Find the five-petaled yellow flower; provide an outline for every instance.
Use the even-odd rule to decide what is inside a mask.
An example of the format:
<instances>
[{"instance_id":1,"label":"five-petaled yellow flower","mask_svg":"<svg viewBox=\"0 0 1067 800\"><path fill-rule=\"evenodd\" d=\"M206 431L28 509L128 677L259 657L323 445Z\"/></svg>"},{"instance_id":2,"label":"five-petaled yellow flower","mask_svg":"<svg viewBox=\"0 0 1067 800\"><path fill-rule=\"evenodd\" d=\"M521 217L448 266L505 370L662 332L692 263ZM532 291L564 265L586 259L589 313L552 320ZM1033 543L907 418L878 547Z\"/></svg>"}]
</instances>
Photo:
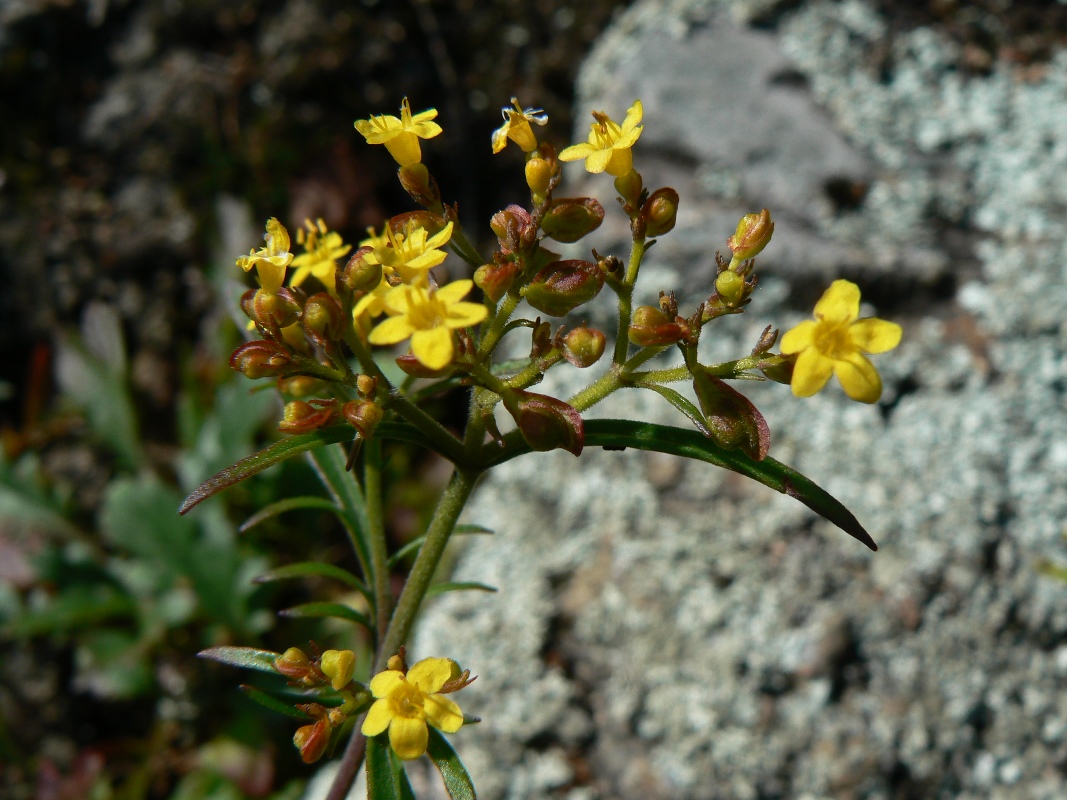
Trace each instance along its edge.
<instances>
[{"instance_id":1,"label":"five-petaled yellow flower","mask_svg":"<svg viewBox=\"0 0 1067 800\"><path fill-rule=\"evenodd\" d=\"M403 232L394 232L390 226L386 225L386 241L375 246L371 257L381 264L387 273L394 272L406 283L425 282L428 271L442 263L448 255L440 248L449 242L453 229L453 222L448 222L442 229L432 236L420 225L408 223Z\"/></svg>"},{"instance_id":2,"label":"five-petaled yellow flower","mask_svg":"<svg viewBox=\"0 0 1067 800\"><path fill-rule=\"evenodd\" d=\"M456 703L438 692L449 683L461 677L459 666L452 660L443 658L426 658L413 665L406 673L390 669L379 673L370 681L370 688L376 700L370 708L361 729L364 736L376 736L388 730L391 747L402 760L416 759L426 751L428 740L427 723L448 734L457 731L463 725L463 714Z\"/></svg>"},{"instance_id":3,"label":"five-petaled yellow flower","mask_svg":"<svg viewBox=\"0 0 1067 800\"><path fill-rule=\"evenodd\" d=\"M508 139L514 141L524 152L528 153L536 149L538 145L536 137L532 131L531 122L543 127L549 119L542 109L536 108L529 108L523 109L519 104L517 98L511 97L512 107L502 107L502 115L505 123L493 132L491 140L493 154L498 153L504 149Z\"/></svg>"},{"instance_id":4,"label":"five-petaled yellow flower","mask_svg":"<svg viewBox=\"0 0 1067 800\"><path fill-rule=\"evenodd\" d=\"M371 344L381 345L395 344L410 338L412 352L419 362L433 370L442 369L451 363L454 354L453 331L483 322L488 312L483 304L461 301L473 288L473 280L461 279L436 289L425 285L402 285L392 288L384 299L386 309L391 316L377 325L370 333L368 339Z\"/></svg>"},{"instance_id":5,"label":"five-petaled yellow flower","mask_svg":"<svg viewBox=\"0 0 1067 800\"><path fill-rule=\"evenodd\" d=\"M293 254L289 252L290 240L287 230L276 218L272 217L266 222L266 231L264 237L266 246L257 251L251 250L248 255L239 257L235 264L247 272L255 266L263 289L271 293L276 293L281 287L284 281L286 268L293 259Z\"/></svg>"},{"instance_id":6,"label":"five-petaled yellow flower","mask_svg":"<svg viewBox=\"0 0 1067 800\"><path fill-rule=\"evenodd\" d=\"M848 280L835 280L814 307L815 319L803 322L785 334L781 341L781 352L786 355L797 354L791 385L794 395L801 397L812 396L824 387L831 374L835 374L849 397L860 402L875 403L882 393L881 378L865 355L885 352L898 346L903 331L898 324L875 318L859 319L860 289Z\"/></svg>"},{"instance_id":7,"label":"five-petaled yellow flower","mask_svg":"<svg viewBox=\"0 0 1067 800\"><path fill-rule=\"evenodd\" d=\"M559 154L559 160L567 162L585 158L585 170L596 175L605 171L612 176L619 177L629 174L632 169L632 156L631 149L638 139L643 129L641 122L643 114L643 106L639 99L628 109L624 122L621 126L610 119L605 113L594 111L593 116L596 121L590 126L590 132L587 143L576 144L565 149Z\"/></svg>"},{"instance_id":8,"label":"five-petaled yellow flower","mask_svg":"<svg viewBox=\"0 0 1067 800\"><path fill-rule=\"evenodd\" d=\"M419 140L432 138L442 133L442 128L432 120L436 118L438 112L432 108L414 115L411 114L408 98L405 97L402 102L400 119L390 115L372 116L367 120L357 120L353 125L363 135L369 144L383 144L401 167L412 165L421 162L421 149Z\"/></svg>"},{"instance_id":9,"label":"five-petaled yellow flower","mask_svg":"<svg viewBox=\"0 0 1067 800\"><path fill-rule=\"evenodd\" d=\"M310 220L305 220L305 229L300 229L297 234L297 241L304 246L306 252L294 258L290 265L296 269L290 279L290 286L298 286L306 280L309 275L313 276L329 290L333 291L337 259L347 254L351 249L351 245L344 243L340 234L327 230L324 222L320 217L314 225Z\"/></svg>"}]
</instances>

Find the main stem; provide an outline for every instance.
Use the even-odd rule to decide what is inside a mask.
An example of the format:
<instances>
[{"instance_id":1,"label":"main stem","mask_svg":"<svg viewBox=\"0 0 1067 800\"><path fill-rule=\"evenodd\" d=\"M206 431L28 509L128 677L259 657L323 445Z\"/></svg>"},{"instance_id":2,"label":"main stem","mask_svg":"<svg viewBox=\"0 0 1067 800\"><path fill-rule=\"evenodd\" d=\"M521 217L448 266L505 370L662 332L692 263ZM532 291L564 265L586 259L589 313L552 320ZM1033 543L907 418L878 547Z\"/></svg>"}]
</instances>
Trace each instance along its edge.
<instances>
[{"instance_id":1,"label":"main stem","mask_svg":"<svg viewBox=\"0 0 1067 800\"><path fill-rule=\"evenodd\" d=\"M373 587L376 614L375 623L377 635L380 640L390 619L393 599L390 587L390 576L387 561L388 556L383 513L381 441L373 436L366 444L364 467L364 485L370 549L371 574L373 578Z\"/></svg>"}]
</instances>

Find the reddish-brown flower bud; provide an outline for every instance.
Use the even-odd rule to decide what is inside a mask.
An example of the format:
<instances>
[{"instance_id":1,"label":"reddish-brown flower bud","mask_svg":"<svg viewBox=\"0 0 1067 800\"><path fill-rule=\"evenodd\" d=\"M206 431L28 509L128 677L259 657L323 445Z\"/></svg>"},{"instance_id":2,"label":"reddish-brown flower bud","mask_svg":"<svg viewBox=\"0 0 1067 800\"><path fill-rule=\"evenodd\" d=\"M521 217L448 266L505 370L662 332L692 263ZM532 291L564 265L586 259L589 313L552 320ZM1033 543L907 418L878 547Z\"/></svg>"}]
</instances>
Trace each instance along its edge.
<instances>
[{"instance_id":1,"label":"reddish-brown flower bud","mask_svg":"<svg viewBox=\"0 0 1067 800\"><path fill-rule=\"evenodd\" d=\"M484 264L475 271L473 278L475 284L493 302L499 301L507 292L513 283L518 272L518 264L511 260L504 260L488 264Z\"/></svg>"},{"instance_id":2,"label":"reddish-brown flower bud","mask_svg":"<svg viewBox=\"0 0 1067 800\"><path fill-rule=\"evenodd\" d=\"M348 291L373 291L381 282L383 269L381 264L367 258L374 250L370 246L359 248L350 258L341 274L341 282Z\"/></svg>"},{"instance_id":3,"label":"reddish-brown flower bud","mask_svg":"<svg viewBox=\"0 0 1067 800\"><path fill-rule=\"evenodd\" d=\"M314 674L310 660L304 652L298 648L292 646L274 660L274 668L281 674L291 681L301 681Z\"/></svg>"},{"instance_id":4,"label":"reddish-brown flower bud","mask_svg":"<svg viewBox=\"0 0 1067 800\"><path fill-rule=\"evenodd\" d=\"M299 400L295 400L287 403L284 409L284 417L277 427L280 432L290 434L304 433L324 427L335 420L337 400L331 399L327 400L314 400L309 403Z\"/></svg>"},{"instance_id":5,"label":"reddish-brown flower bud","mask_svg":"<svg viewBox=\"0 0 1067 800\"><path fill-rule=\"evenodd\" d=\"M256 340L242 345L235 349L230 358L230 367L252 379L277 376L283 373L291 361L291 356L283 346L274 342L263 340Z\"/></svg>"},{"instance_id":6,"label":"reddish-brown flower bud","mask_svg":"<svg viewBox=\"0 0 1067 800\"><path fill-rule=\"evenodd\" d=\"M414 356L414 354L409 353L397 357L395 361L399 368L404 372L412 377L430 379L442 377L449 374L453 371L453 367L450 365L442 369L436 370L428 368Z\"/></svg>"},{"instance_id":7,"label":"reddish-brown flower bud","mask_svg":"<svg viewBox=\"0 0 1067 800\"><path fill-rule=\"evenodd\" d=\"M633 344L643 347L668 345L676 343L686 338L689 332L688 326L681 322L677 318L673 321L659 308L651 306L641 306L634 310L631 323L628 329L628 338Z\"/></svg>"},{"instance_id":8,"label":"reddish-brown flower bud","mask_svg":"<svg viewBox=\"0 0 1067 800\"><path fill-rule=\"evenodd\" d=\"M282 393L297 398L303 398L320 393L326 386L325 382L320 379L302 375L298 375L287 378L279 378L278 383L278 390Z\"/></svg>"},{"instance_id":9,"label":"reddish-brown flower bud","mask_svg":"<svg viewBox=\"0 0 1067 800\"><path fill-rule=\"evenodd\" d=\"M553 201L541 222L541 228L548 237L560 242L569 243L577 241L600 226L606 213L600 203L592 198L565 198Z\"/></svg>"},{"instance_id":10,"label":"reddish-brown flower bud","mask_svg":"<svg viewBox=\"0 0 1067 800\"><path fill-rule=\"evenodd\" d=\"M579 306L593 299L600 292L604 282L604 273L593 263L580 260L555 261L538 272L527 286L523 287L522 294L532 307L551 316L563 316Z\"/></svg>"},{"instance_id":11,"label":"reddish-brown flower bud","mask_svg":"<svg viewBox=\"0 0 1067 800\"><path fill-rule=\"evenodd\" d=\"M738 262L750 259L754 257L763 250L770 241L774 230L774 224L767 209L763 209L759 214L746 214L740 221L733 236L729 237L727 244L733 254L733 261Z\"/></svg>"},{"instance_id":12,"label":"reddish-brown flower bud","mask_svg":"<svg viewBox=\"0 0 1067 800\"><path fill-rule=\"evenodd\" d=\"M494 214L490 221L490 226L499 241L506 251L512 252L518 249L523 241L527 238L526 231L531 225L531 218L529 212L520 206L512 204L505 209Z\"/></svg>"},{"instance_id":13,"label":"reddish-brown flower bud","mask_svg":"<svg viewBox=\"0 0 1067 800\"><path fill-rule=\"evenodd\" d=\"M342 409L342 413L347 422L357 429L362 438L370 438L374 429L384 416L384 410L373 401L365 399L359 399L346 402Z\"/></svg>"},{"instance_id":14,"label":"reddish-brown flower bud","mask_svg":"<svg viewBox=\"0 0 1067 800\"><path fill-rule=\"evenodd\" d=\"M505 404L527 444L534 450L541 451L564 449L577 456L581 454L584 444L584 424L578 411L568 404L553 397L527 392L517 392L512 397L504 399Z\"/></svg>"},{"instance_id":15,"label":"reddish-brown flower bud","mask_svg":"<svg viewBox=\"0 0 1067 800\"><path fill-rule=\"evenodd\" d=\"M418 204L428 208L441 208L441 196L437 183L424 164L420 163L414 163L399 168L398 175L401 184L410 197Z\"/></svg>"},{"instance_id":16,"label":"reddish-brown flower bud","mask_svg":"<svg viewBox=\"0 0 1067 800\"><path fill-rule=\"evenodd\" d=\"M341 307L337 301L326 293L319 293L309 298L304 308L303 321L305 330L310 338L320 345L339 340L343 336L344 326L344 316Z\"/></svg>"},{"instance_id":17,"label":"reddish-brown flower bud","mask_svg":"<svg viewBox=\"0 0 1067 800\"><path fill-rule=\"evenodd\" d=\"M420 227L426 230L429 237L434 236L446 227L448 220L442 215L426 210L417 210L398 214L388 220L388 226L394 234L405 234L413 228Z\"/></svg>"},{"instance_id":18,"label":"reddish-brown flower bud","mask_svg":"<svg viewBox=\"0 0 1067 800\"><path fill-rule=\"evenodd\" d=\"M280 329L296 323L300 317L302 296L299 292L283 286L276 294L261 288L245 292L240 301L241 308L248 317L265 328L272 329L275 325Z\"/></svg>"},{"instance_id":19,"label":"reddish-brown flower bud","mask_svg":"<svg viewBox=\"0 0 1067 800\"><path fill-rule=\"evenodd\" d=\"M679 200L679 195L673 188L665 187L658 190L651 195L645 203L641 213L646 223L646 235L652 237L663 235L673 229L676 223Z\"/></svg>"},{"instance_id":20,"label":"reddish-brown flower bud","mask_svg":"<svg viewBox=\"0 0 1067 800\"><path fill-rule=\"evenodd\" d=\"M606 345L606 337L604 333L594 328L578 327L570 331L564 339L564 356L568 362L579 368L586 368L596 363L604 353Z\"/></svg>"},{"instance_id":21,"label":"reddish-brown flower bud","mask_svg":"<svg viewBox=\"0 0 1067 800\"><path fill-rule=\"evenodd\" d=\"M303 726L296 731L293 738L294 745L298 748L303 761L308 764L314 763L321 758L329 745L331 728L328 720L325 716L312 724Z\"/></svg>"}]
</instances>

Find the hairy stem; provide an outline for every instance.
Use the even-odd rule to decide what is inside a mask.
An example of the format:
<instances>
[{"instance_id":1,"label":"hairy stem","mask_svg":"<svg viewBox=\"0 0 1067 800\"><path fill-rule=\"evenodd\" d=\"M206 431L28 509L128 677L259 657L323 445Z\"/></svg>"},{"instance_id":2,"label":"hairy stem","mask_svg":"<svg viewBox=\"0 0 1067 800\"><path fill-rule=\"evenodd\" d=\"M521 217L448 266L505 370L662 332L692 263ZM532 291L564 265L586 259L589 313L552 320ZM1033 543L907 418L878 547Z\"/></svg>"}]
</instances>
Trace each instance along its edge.
<instances>
[{"instance_id":1,"label":"hairy stem","mask_svg":"<svg viewBox=\"0 0 1067 800\"><path fill-rule=\"evenodd\" d=\"M387 563L388 555L383 513L382 476L382 462L381 443L379 439L373 437L367 442L364 457L364 487L370 551L371 570L375 603L375 624L379 639L383 634L390 618L393 599L390 587L390 576Z\"/></svg>"}]
</instances>

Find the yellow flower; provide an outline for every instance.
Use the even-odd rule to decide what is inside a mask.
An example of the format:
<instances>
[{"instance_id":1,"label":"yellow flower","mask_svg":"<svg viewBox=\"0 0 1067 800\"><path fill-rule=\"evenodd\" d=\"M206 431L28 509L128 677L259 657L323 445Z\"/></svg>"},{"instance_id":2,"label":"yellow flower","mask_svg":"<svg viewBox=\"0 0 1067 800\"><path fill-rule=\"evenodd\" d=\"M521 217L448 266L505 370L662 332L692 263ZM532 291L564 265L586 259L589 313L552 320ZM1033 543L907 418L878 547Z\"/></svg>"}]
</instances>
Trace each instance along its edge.
<instances>
[{"instance_id":1,"label":"yellow flower","mask_svg":"<svg viewBox=\"0 0 1067 800\"><path fill-rule=\"evenodd\" d=\"M421 150L419 139L430 139L442 133L441 126L431 121L437 117L437 110L432 108L412 116L408 99L405 97L402 102L400 118L389 115L373 116L367 120L357 120L353 125L363 135L369 144L383 144L401 167L419 163L421 159Z\"/></svg>"},{"instance_id":2,"label":"yellow flower","mask_svg":"<svg viewBox=\"0 0 1067 800\"><path fill-rule=\"evenodd\" d=\"M439 249L449 242L454 224L450 222L441 230L432 236L421 225L410 224L401 232L394 233L388 224L385 228L386 242L376 246L372 255L387 273L394 272L406 283L425 282L429 270L437 266L445 260L447 253Z\"/></svg>"},{"instance_id":3,"label":"yellow flower","mask_svg":"<svg viewBox=\"0 0 1067 800\"><path fill-rule=\"evenodd\" d=\"M559 155L559 160L567 162L585 158L585 170L595 174L605 172L616 177L627 175L632 169L632 158L631 149L638 139L643 129L641 122L643 114L643 107L639 99L628 110L624 121L621 126L613 121L603 112L593 111L595 121L590 127L588 142L574 145L563 150Z\"/></svg>"},{"instance_id":4,"label":"yellow flower","mask_svg":"<svg viewBox=\"0 0 1067 800\"><path fill-rule=\"evenodd\" d=\"M502 108L502 115L505 123L492 133L492 152L496 154L503 150L509 138L513 141L524 151L528 153L536 149L538 145L530 123L534 123L543 127L549 119L542 109L534 108L522 108L515 97L511 97L513 108L506 107Z\"/></svg>"},{"instance_id":5,"label":"yellow flower","mask_svg":"<svg viewBox=\"0 0 1067 800\"><path fill-rule=\"evenodd\" d=\"M314 225L310 220L305 220L305 229L298 230L297 239L298 243L304 245L306 252L294 258L291 264L296 270L290 279L290 286L299 286L311 274L329 290L333 291L337 259L347 254L351 249L351 245L345 244L338 233L328 231L324 222L320 217Z\"/></svg>"},{"instance_id":6,"label":"yellow flower","mask_svg":"<svg viewBox=\"0 0 1067 800\"><path fill-rule=\"evenodd\" d=\"M365 315L370 318L376 317L386 313L385 297L393 289L388 282L384 278L376 288L364 295L356 304L352 311L354 323Z\"/></svg>"},{"instance_id":7,"label":"yellow flower","mask_svg":"<svg viewBox=\"0 0 1067 800\"><path fill-rule=\"evenodd\" d=\"M388 244L388 237L387 233L388 227L388 223L386 223L382 234L375 234L373 226L366 229L368 237L359 242L359 248L367 247L377 248Z\"/></svg>"},{"instance_id":8,"label":"yellow flower","mask_svg":"<svg viewBox=\"0 0 1067 800\"><path fill-rule=\"evenodd\" d=\"M271 293L276 293L283 285L286 268L293 259L293 255L289 252L290 240L287 230L276 218L272 217L267 221L265 236L266 246L256 251L251 249L248 255L239 257L236 261L237 266L248 272L255 265L262 288Z\"/></svg>"},{"instance_id":9,"label":"yellow flower","mask_svg":"<svg viewBox=\"0 0 1067 800\"><path fill-rule=\"evenodd\" d=\"M824 387L831 374L835 374L849 397L860 402L875 403L882 393L881 380L876 370L864 354L883 353L899 345L902 333L900 325L875 318L858 319L861 292L856 285L846 280L835 280L814 307L815 319L803 322L785 334L781 341L781 352L786 355L797 354L791 385L794 395L801 397L812 396Z\"/></svg>"},{"instance_id":10,"label":"yellow flower","mask_svg":"<svg viewBox=\"0 0 1067 800\"><path fill-rule=\"evenodd\" d=\"M470 279L462 279L436 289L421 285L400 285L389 291L384 300L387 310L392 316L376 326L369 334L370 344L389 345L411 338L411 349L418 361L432 370L439 370L451 363L454 353L453 330L477 324L486 318L487 310L483 304L460 301L474 286Z\"/></svg>"},{"instance_id":11,"label":"yellow flower","mask_svg":"<svg viewBox=\"0 0 1067 800\"><path fill-rule=\"evenodd\" d=\"M442 658L427 658L418 662L406 672L390 669L379 673L370 681L370 689L376 699L368 712L361 729L364 736L376 736L388 730L391 747L401 759L408 760L421 756L426 750L428 739L427 723L442 731L450 733L457 731L463 725L463 715L457 703L438 693L444 686L462 677L458 666L453 660Z\"/></svg>"}]
</instances>

